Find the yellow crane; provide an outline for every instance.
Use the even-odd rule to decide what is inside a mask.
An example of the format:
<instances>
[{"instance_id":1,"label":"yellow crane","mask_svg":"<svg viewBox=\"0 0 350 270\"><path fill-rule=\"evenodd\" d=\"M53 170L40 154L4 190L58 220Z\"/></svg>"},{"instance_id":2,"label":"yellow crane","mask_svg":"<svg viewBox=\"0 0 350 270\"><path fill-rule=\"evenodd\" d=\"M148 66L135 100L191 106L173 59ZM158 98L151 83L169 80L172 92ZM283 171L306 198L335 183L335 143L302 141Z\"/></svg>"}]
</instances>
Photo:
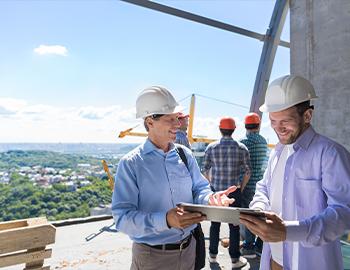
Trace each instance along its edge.
<instances>
[{"instance_id":1,"label":"yellow crane","mask_svg":"<svg viewBox=\"0 0 350 270\"><path fill-rule=\"evenodd\" d=\"M194 122L195 102L195 94L192 94L191 97L190 107L189 116L189 123L187 136L190 143L199 142L210 143L214 141L215 141L215 139L211 139L198 137L193 137L193 126ZM147 137L147 133L138 132L134 132L132 131L135 127L134 128L130 128L119 133L118 138L122 138L126 136L130 136Z\"/></svg>"},{"instance_id":2,"label":"yellow crane","mask_svg":"<svg viewBox=\"0 0 350 270\"><path fill-rule=\"evenodd\" d=\"M110 172L109 169L107 162L104 160L102 160L102 162L103 168L107 175L110 189L113 191L114 189L114 181L113 177Z\"/></svg>"},{"instance_id":3,"label":"yellow crane","mask_svg":"<svg viewBox=\"0 0 350 270\"><path fill-rule=\"evenodd\" d=\"M213 139L201 137L193 137L194 114L195 112L195 94L192 94L191 97L189 115L189 120L188 131L187 136L190 143L197 143L201 142L206 143L210 143L217 140L218 139ZM118 136L118 138L122 138L126 136L130 136L147 137L148 135L147 133L137 132L133 132L134 127L133 127L120 132ZM276 146L273 144L268 144L269 149L270 148L274 148Z\"/></svg>"}]
</instances>

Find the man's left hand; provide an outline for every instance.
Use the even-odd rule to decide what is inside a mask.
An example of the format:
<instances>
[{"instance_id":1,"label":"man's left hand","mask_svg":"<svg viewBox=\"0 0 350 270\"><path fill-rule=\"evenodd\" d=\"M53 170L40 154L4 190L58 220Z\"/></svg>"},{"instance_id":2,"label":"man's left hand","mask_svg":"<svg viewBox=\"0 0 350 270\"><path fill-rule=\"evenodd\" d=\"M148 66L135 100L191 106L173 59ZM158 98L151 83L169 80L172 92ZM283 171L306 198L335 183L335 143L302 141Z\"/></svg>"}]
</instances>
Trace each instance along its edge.
<instances>
[{"instance_id":1,"label":"man's left hand","mask_svg":"<svg viewBox=\"0 0 350 270\"><path fill-rule=\"evenodd\" d=\"M208 204L214 206L228 206L234 202L234 199L231 199L227 197L230 193L234 192L237 188L236 186L230 186L229 188L223 191L216 192L210 195Z\"/></svg>"},{"instance_id":2,"label":"man's left hand","mask_svg":"<svg viewBox=\"0 0 350 270\"><path fill-rule=\"evenodd\" d=\"M283 221L279 216L274 213L270 212L265 212L266 219L261 218L252 216L253 215L240 214L240 222L244 225L254 234L259 236L263 241L270 242L280 242L286 240L286 227Z\"/></svg>"}]
</instances>

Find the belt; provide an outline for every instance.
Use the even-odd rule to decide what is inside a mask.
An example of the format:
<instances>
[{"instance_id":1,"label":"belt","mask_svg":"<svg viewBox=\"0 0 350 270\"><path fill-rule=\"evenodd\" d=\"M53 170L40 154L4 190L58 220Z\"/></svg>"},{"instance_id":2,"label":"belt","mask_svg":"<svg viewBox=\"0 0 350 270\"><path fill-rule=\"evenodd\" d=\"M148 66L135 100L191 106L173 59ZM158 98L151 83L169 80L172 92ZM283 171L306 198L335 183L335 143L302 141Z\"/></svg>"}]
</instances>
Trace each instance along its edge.
<instances>
[{"instance_id":1,"label":"belt","mask_svg":"<svg viewBox=\"0 0 350 270\"><path fill-rule=\"evenodd\" d=\"M192 235L191 233L190 235L185 238L179 243L173 243L158 245L151 245L144 243L143 244L147 246L155 249L164 250L180 250L180 251L188 247L191 241Z\"/></svg>"}]
</instances>

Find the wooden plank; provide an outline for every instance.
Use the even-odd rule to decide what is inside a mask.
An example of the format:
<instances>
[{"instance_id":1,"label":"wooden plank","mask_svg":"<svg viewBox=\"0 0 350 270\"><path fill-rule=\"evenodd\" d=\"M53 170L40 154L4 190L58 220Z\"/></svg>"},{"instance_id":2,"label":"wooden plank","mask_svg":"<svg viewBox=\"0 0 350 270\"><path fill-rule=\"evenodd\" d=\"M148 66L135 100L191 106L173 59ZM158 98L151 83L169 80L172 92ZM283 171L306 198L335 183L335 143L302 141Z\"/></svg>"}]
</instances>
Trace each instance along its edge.
<instances>
[{"instance_id":1,"label":"wooden plank","mask_svg":"<svg viewBox=\"0 0 350 270\"><path fill-rule=\"evenodd\" d=\"M18 264L34 262L39 261L41 261L47 258L50 258L52 253L52 249L48 249L44 250L36 251L29 252L27 251L15 253L8 255L4 255L0 256L0 267L4 267Z\"/></svg>"},{"instance_id":2,"label":"wooden plank","mask_svg":"<svg viewBox=\"0 0 350 270\"><path fill-rule=\"evenodd\" d=\"M27 226L27 221L25 220L19 220L17 221L12 221L4 222L0 223L0 231L12 229L14 228L25 227Z\"/></svg>"},{"instance_id":3,"label":"wooden plank","mask_svg":"<svg viewBox=\"0 0 350 270\"><path fill-rule=\"evenodd\" d=\"M40 269L42 268L44 264L44 260L39 260L41 261L37 261L25 264L25 268L23 269L31 270L36 269Z\"/></svg>"},{"instance_id":4,"label":"wooden plank","mask_svg":"<svg viewBox=\"0 0 350 270\"><path fill-rule=\"evenodd\" d=\"M40 268L44 265L44 261L43 259L41 260L37 260L33 262L27 262L25 265L25 269L39 269L37 268L42 269ZM28 250L27 252L35 252L43 250L45 250L45 247L39 247L37 248Z\"/></svg>"},{"instance_id":5,"label":"wooden plank","mask_svg":"<svg viewBox=\"0 0 350 270\"><path fill-rule=\"evenodd\" d=\"M0 231L12 229L22 227L32 226L41 224L45 224L47 223L47 219L44 217L37 217L39 218L34 218L18 220L13 221L1 222L0 225Z\"/></svg>"},{"instance_id":6,"label":"wooden plank","mask_svg":"<svg viewBox=\"0 0 350 270\"><path fill-rule=\"evenodd\" d=\"M37 218L33 218L27 219L27 222L28 226L33 226L37 225L48 224L46 217L39 217Z\"/></svg>"},{"instance_id":7,"label":"wooden plank","mask_svg":"<svg viewBox=\"0 0 350 270\"><path fill-rule=\"evenodd\" d=\"M28 268L27 267L22 270L50 270L50 266L44 266L42 267L36 267L32 268L34 267Z\"/></svg>"},{"instance_id":8,"label":"wooden plank","mask_svg":"<svg viewBox=\"0 0 350 270\"><path fill-rule=\"evenodd\" d=\"M18 228L4 231L0 231L0 254L3 254L16 251L31 249L45 246L51 244L55 242L55 233L56 229L50 224L46 224L44 225L40 225L29 227Z\"/></svg>"}]
</instances>

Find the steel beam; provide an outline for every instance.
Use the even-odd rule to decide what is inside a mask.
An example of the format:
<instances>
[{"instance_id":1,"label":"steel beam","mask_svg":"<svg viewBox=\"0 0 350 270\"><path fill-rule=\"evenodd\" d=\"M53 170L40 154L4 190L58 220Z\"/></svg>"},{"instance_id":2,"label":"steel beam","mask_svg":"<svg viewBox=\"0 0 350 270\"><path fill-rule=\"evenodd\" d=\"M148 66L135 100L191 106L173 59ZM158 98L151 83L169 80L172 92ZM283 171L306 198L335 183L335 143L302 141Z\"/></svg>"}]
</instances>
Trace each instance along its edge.
<instances>
[{"instance_id":1,"label":"steel beam","mask_svg":"<svg viewBox=\"0 0 350 270\"><path fill-rule=\"evenodd\" d=\"M154 2L146 0L121 0L121 1L136 5L158 11L164 13L179 17L199 23L217 28L231 32L243 35L249 37L254 38L260 41L265 41L270 37L265 35L248 30L228 24L202 16L178 9L161 4ZM279 41L279 45L289 48L290 46L289 42L283 41Z\"/></svg>"},{"instance_id":2,"label":"steel beam","mask_svg":"<svg viewBox=\"0 0 350 270\"><path fill-rule=\"evenodd\" d=\"M276 0L276 3L274 9L266 35L268 38L265 39L262 51L254 87L250 108L250 112L257 112L261 117L262 113L258 110L262 103L263 104L266 91L269 81L273 64L275 57L277 48L280 41L281 32L282 32L288 10L289 6L289 0Z\"/></svg>"}]
</instances>

